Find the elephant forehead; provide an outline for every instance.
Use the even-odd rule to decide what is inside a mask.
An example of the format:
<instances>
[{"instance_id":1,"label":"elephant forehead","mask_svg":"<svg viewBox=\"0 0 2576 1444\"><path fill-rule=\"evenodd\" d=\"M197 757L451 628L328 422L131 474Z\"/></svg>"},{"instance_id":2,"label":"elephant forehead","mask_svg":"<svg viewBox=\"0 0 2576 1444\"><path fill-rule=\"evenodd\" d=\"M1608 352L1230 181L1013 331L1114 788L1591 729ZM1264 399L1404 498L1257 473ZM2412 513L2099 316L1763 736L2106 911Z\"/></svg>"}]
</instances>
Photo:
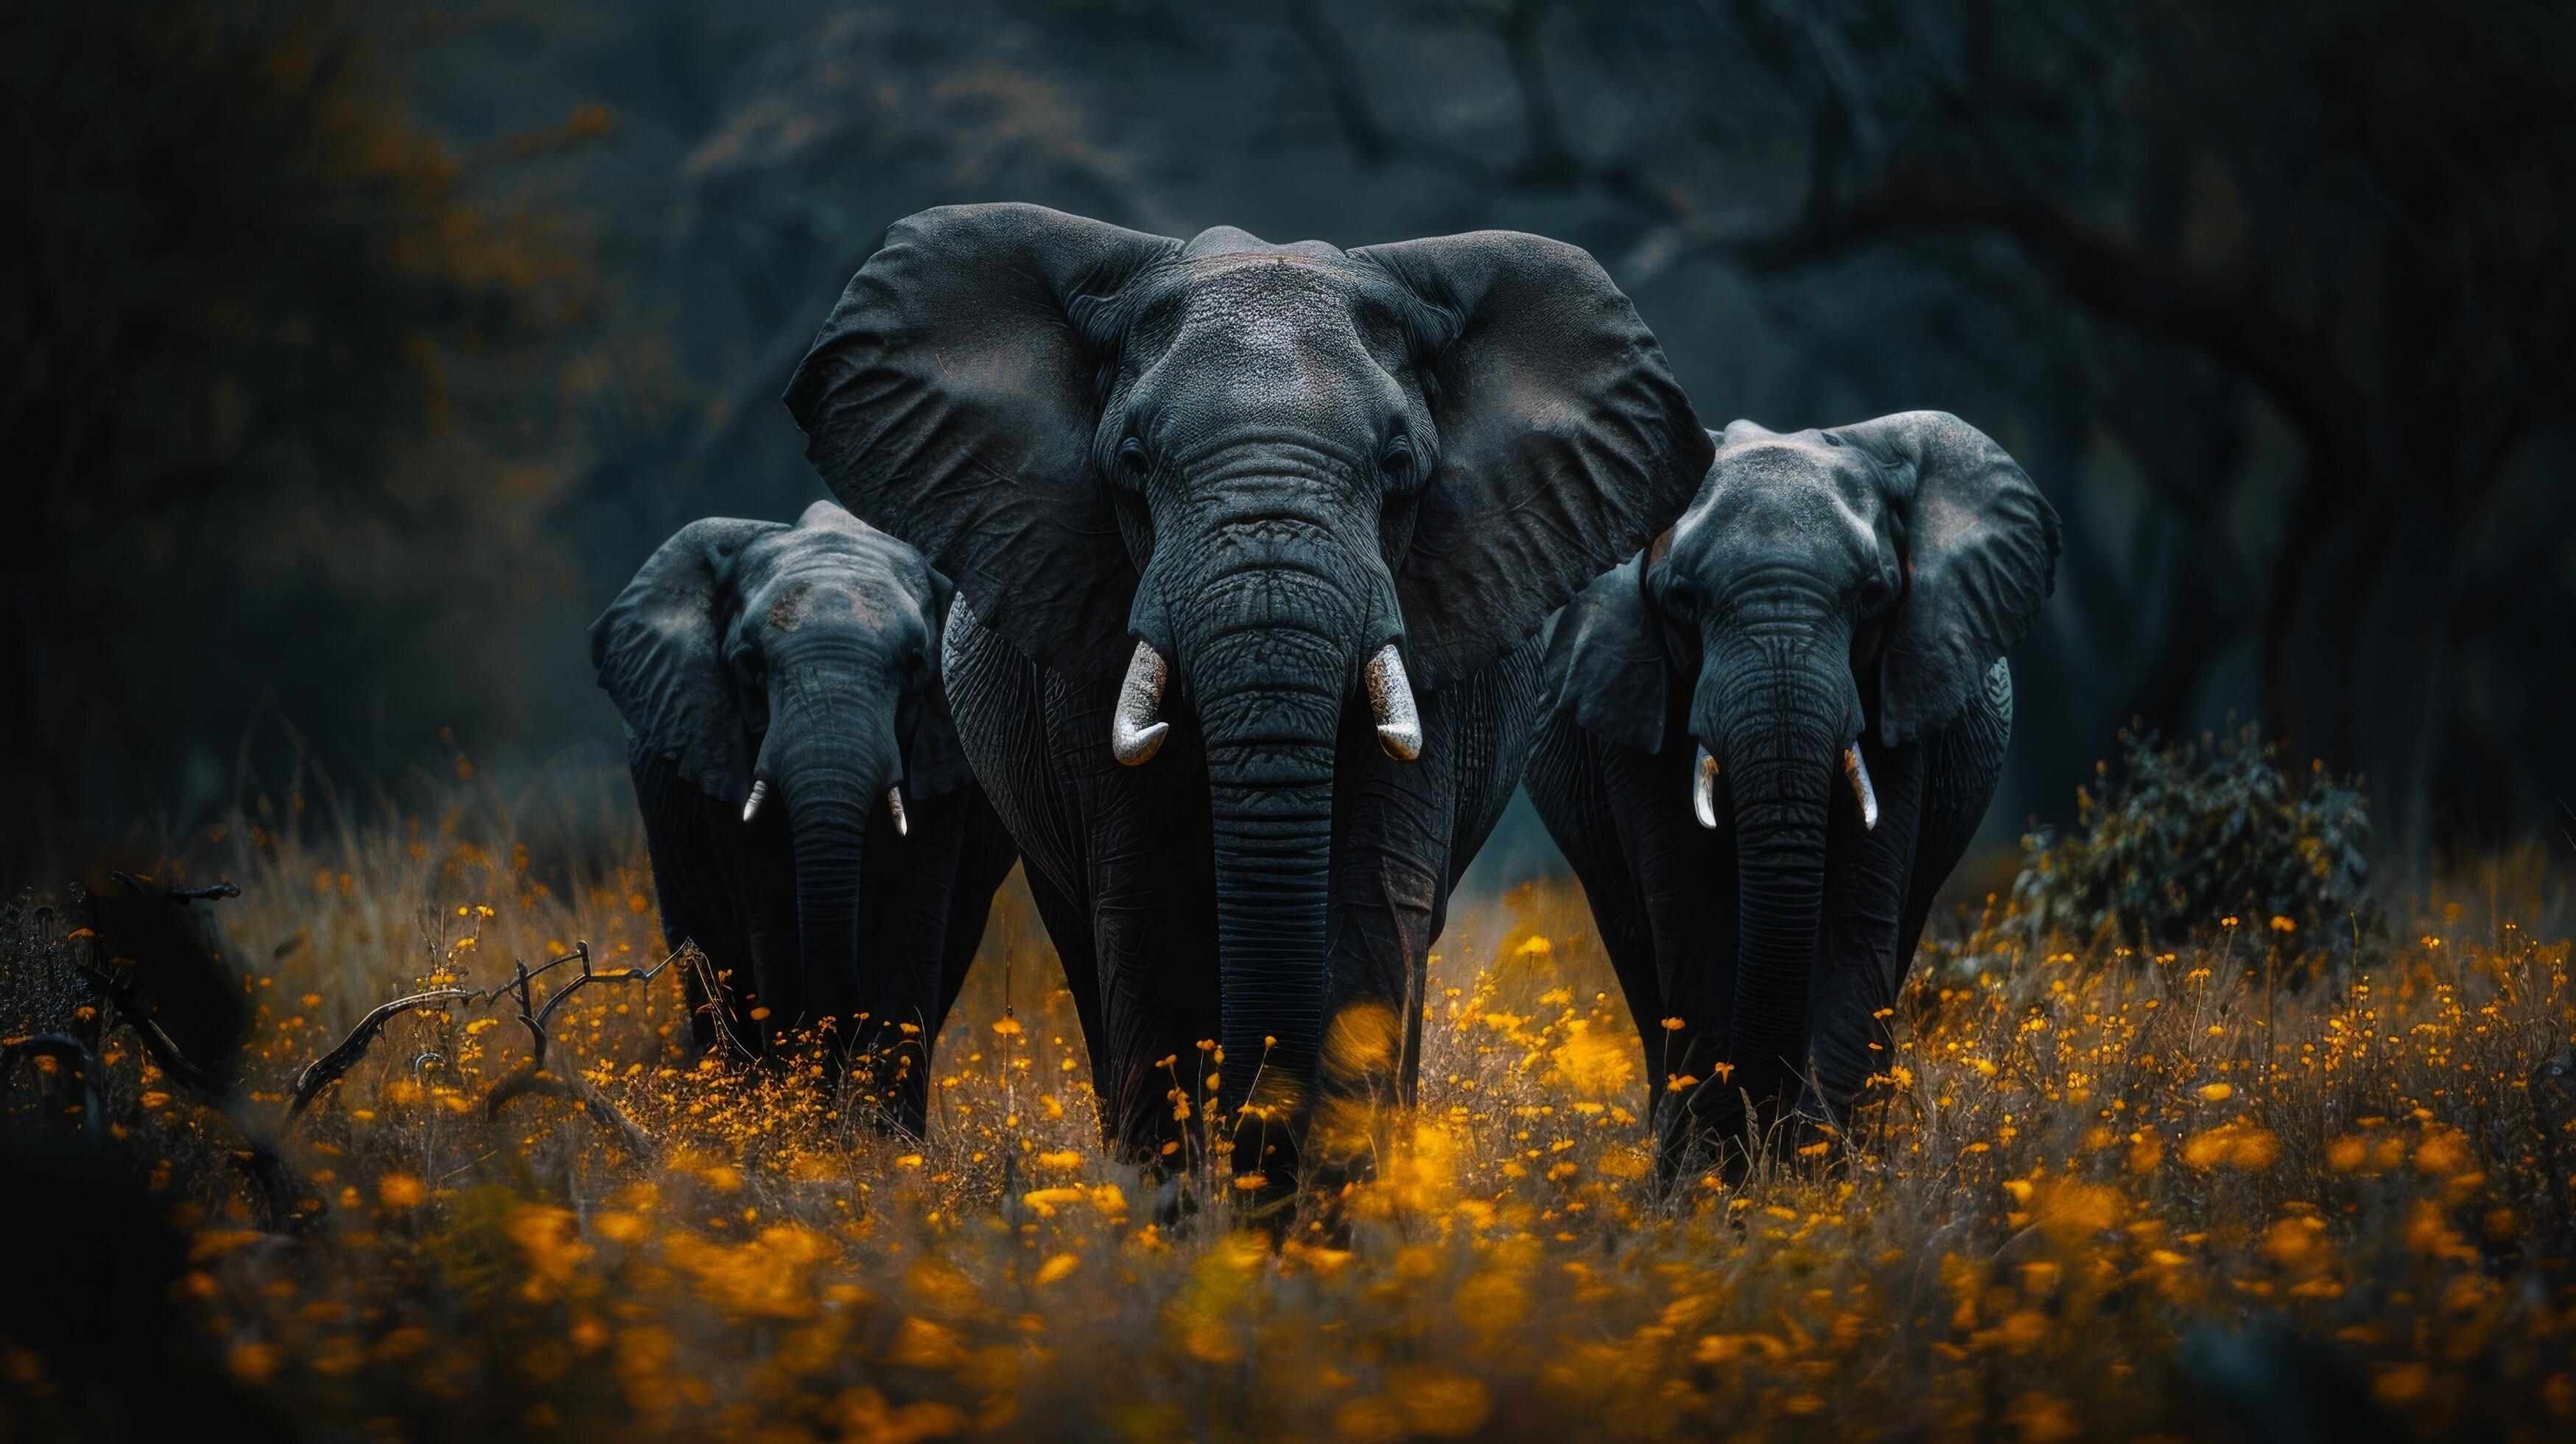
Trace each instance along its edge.
<instances>
[{"instance_id":1,"label":"elephant forehead","mask_svg":"<svg viewBox=\"0 0 2576 1444\"><path fill-rule=\"evenodd\" d=\"M913 610L909 596L891 577L857 574L808 573L783 577L756 597L753 610L767 628L780 636L811 628L853 623L872 632L894 627Z\"/></svg>"},{"instance_id":2,"label":"elephant forehead","mask_svg":"<svg viewBox=\"0 0 2576 1444\"><path fill-rule=\"evenodd\" d=\"M1869 466L1850 448L1821 441L1814 432L1792 436L1767 437L1754 443L1727 447L1716 456L1700 500L1704 509L1751 518L1764 515L1786 522L1818 522L1838 514L1864 523L1875 509L1877 492Z\"/></svg>"},{"instance_id":3,"label":"elephant forehead","mask_svg":"<svg viewBox=\"0 0 2576 1444\"><path fill-rule=\"evenodd\" d=\"M745 595L783 588L792 584L835 585L927 595L928 564L917 551L884 533L856 522L816 524L812 519L827 503L818 503L807 512L807 523L759 540L746 549L737 576Z\"/></svg>"},{"instance_id":4,"label":"elephant forehead","mask_svg":"<svg viewBox=\"0 0 2576 1444\"><path fill-rule=\"evenodd\" d=\"M1166 337L1146 345L1154 354L1153 370L1170 379L1196 378L1222 385L1233 400L1256 400L1275 393L1312 396L1330 395L1345 403L1354 392L1394 399L1395 372L1401 369L1402 343L1394 327L1370 324L1380 311L1364 304L1358 284L1345 277L1281 279L1246 273L1194 290L1177 311Z\"/></svg>"},{"instance_id":5,"label":"elephant forehead","mask_svg":"<svg viewBox=\"0 0 2576 1444\"><path fill-rule=\"evenodd\" d=\"M1729 447L1719 453L1706 484L1677 528L1672 552L1686 565L1805 559L1812 564L1858 558L1873 535L1878 499L1866 468L1857 464L1848 450L1801 437L1767 437L1753 444Z\"/></svg>"},{"instance_id":6,"label":"elephant forehead","mask_svg":"<svg viewBox=\"0 0 2576 1444\"><path fill-rule=\"evenodd\" d=\"M1310 344L1322 333L1351 331L1350 315L1358 278L1353 268L1271 256L1175 266L1152 313L1165 321L1174 344L1216 344L1258 349L1302 340Z\"/></svg>"},{"instance_id":7,"label":"elephant forehead","mask_svg":"<svg viewBox=\"0 0 2576 1444\"><path fill-rule=\"evenodd\" d=\"M796 582L777 589L765 610L764 621L773 632L789 633L800 629L806 620L806 610L815 590L810 583Z\"/></svg>"}]
</instances>

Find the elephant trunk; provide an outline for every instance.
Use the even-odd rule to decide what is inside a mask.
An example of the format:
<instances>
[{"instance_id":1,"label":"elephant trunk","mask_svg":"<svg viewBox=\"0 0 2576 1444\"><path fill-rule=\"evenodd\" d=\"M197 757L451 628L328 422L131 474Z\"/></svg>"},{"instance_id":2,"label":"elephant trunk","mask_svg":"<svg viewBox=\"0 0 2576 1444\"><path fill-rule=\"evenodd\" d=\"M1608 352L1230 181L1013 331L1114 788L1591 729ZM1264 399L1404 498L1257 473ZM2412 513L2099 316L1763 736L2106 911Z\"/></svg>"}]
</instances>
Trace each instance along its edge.
<instances>
[{"instance_id":1,"label":"elephant trunk","mask_svg":"<svg viewBox=\"0 0 2576 1444\"><path fill-rule=\"evenodd\" d=\"M1328 979L1327 904L1333 798L1333 750L1330 735L1293 741L1212 736L1209 741L1223 1063L1220 1101L1241 1132L1261 1134L1276 1124L1293 1125L1306 1106L1318 1066ZM1280 698L1237 693L1246 707L1274 705ZM1262 1154L1238 1148L1238 1157L1257 1167Z\"/></svg>"},{"instance_id":2,"label":"elephant trunk","mask_svg":"<svg viewBox=\"0 0 2576 1444\"><path fill-rule=\"evenodd\" d=\"M892 745L877 746L848 716L800 716L787 747L767 749L774 785L783 796L793 853L799 965L793 978L763 979L761 1003L770 1009L767 1032L774 1039L789 1029L835 1015L845 1030L855 1021L845 1015L855 1006L861 952L860 883L871 817L897 776ZM845 1048L850 1040L842 1035L833 1042Z\"/></svg>"},{"instance_id":3,"label":"elephant trunk","mask_svg":"<svg viewBox=\"0 0 2576 1444\"><path fill-rule=\"evenodd\" d=\"M1218 940L1222 1108L1237 1124L1236 1166L1283 1184L1317 1076L1329 979L1327 912L1338 736L1346 700L1354 697L1363 650L1375 656L1393 636L1365 569L1349 564L1326 519L1275 506L1205 522L1208 545L1192 550L1226 562L1191 586L1173 589L1172 635L1203 735L1209 776ZM1381 664L1371 675L1390 699L1402 688L1401 712L1411 713L1410 687ZM1397 717L1398 742L1419 748ZM1391 701L1378 712L1382 719L1400 709Z\"/></svg>"},{"instance_id":4,"label":"elephant trunk","mask_svg":"<svg viewBox=\"0 0 2576 1444\"><path fill-rule=\"evenodd\" d=\"M838 801L800 810L793 824L799 947L803 975L794 1013L783 1014L773 1002L773 1020L792 1026L823 998L844 989L842 981L855 976L858 959L858 893L865 838L865 817L853 807Z\"/></svg>"},{"instance_id":5,"label":"elephant trunk","mask_svg":"<svg viewBox=\"0 0 2576 1444\"><path fill-rule=\"evenodd\" d=\"M1767 1102L1805 1069L1810 992L1817 963L1826 866L1828 816L1834 787L1843 785L1841 754L1858 712L1847 667L1838 665L1847 645L1781 646L1745 649L1765 654L1713 669L1712 723L1732 799L1739 886L1738 944L1728 1061L1735 1067L1724 1094Z\"/></svg>"}]
</instances>

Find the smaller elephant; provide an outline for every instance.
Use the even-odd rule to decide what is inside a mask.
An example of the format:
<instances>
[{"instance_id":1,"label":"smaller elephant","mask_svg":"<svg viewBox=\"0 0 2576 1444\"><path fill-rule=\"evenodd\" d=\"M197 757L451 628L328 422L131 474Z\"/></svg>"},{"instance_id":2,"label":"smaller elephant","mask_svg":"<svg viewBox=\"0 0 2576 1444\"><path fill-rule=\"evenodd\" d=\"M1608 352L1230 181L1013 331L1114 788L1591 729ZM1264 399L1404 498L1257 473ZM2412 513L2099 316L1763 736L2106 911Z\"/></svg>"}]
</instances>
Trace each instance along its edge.
<instances>
[{"instance_id":1,"label":"smaller elephant","mask_svg":"<svg viewBox=\"0 0 2576 1444\"><path fill-rule=\"evenodd\" d=\"M2053 509L2014 460L1984 434L1946 413L1910 412L1834 429L1779 434L1742 420L1727 427L1695 501L1671 530L1590 587L1554 619L1546 665L1549 706L1525 779L1540 814L1582 883L1644 1042L1666 1175L1717 1160L1736 1166L1790 1098L1802 1124L1837 1119L1891 1059L1888 1023L1935 894L1968 845L1997 785L2010 729L2013 684L2002 655L2028 632L2053 585L2059 526Z\"/></svg>"},{"instance_id":2,"label":"smaller elephant","mask_svg":"<svg viewBox=\"0 0 2576 1444\"><path fill-rule=\"evenodd\" d=\"M918 553L827 501L812 504L795 525L721 517L691 522L655 552L590 629L597 678L623 716L667 943L693 940L709 959L718 996L691 979L692 1030L701 1050L727 1039L744 1050L776 1056L813 1029L835 1064L864 1055L872 1091L901 1128L922 1131L930 1050L980 940L994 893L1017 853L963 759L936 666L951 587Z\"/></svg>"}]
</instances>

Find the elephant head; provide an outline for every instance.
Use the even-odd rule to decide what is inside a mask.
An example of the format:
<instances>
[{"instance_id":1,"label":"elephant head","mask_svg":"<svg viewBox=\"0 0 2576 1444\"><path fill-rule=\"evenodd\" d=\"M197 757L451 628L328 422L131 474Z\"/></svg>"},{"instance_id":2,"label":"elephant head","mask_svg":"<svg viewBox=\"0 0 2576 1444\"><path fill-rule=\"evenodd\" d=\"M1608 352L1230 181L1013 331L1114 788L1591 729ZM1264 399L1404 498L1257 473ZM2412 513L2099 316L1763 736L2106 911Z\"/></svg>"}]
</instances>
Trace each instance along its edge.
<instances>
[{"instance_id":1,"label":"elephant head","mask_svg":"<svg viewBox=\"0 0 2576 1444\"><path fill-rule=\"evenodd\" d=\"M1230 227L1182 243L1024 204L925 211L892 229L831 314L785 397L832 489L860 515L922 547L953 578L978 619L1028 656L1077 682L1126 678L1115 722L1097 745L1149 766L1169 707L1189 706L1205 744L1216 878L1222 1044L1236 1058L1257 1062L1288 1098L1313 1077L1325 1021L1328 871L1338 736L1346 704L1373 707L1386 752L1409 761L1421 745L1413 692L1457 680L1533 635L1546 615L1676 514L1711 452L1657 345L1627 300L1584 251L1525 234L1488 232L1343 251L1315 241L1277 247ZM1224 1069L1228 1110L1241 1106L1254 1067Z\"/></svg>"},{"instance_id":2,"label":"elephant head","mask_svg":"<svg viewBox=\"0 0 2576 1444\"><path fill-rule=\"evenodd\" d=\"M1732 803L1741 911L1729 1050L1736 1086L1764 1098L1804 1063L1810 979L1817 960L1829 811L1844 807L1863 828L1876 826L1878 806L1862 741L1871 733L1881 757L1951 723L1977 697L1997 659L2028 632L2052 587L2059 529L2054 511L2015 461L1984 434L1944 412L1907 412L1830 430L1779 434L1740 420L1724 431L1704 485L1678 523L1637 558L1594 585L1558 625L1557 706L1599 736L1648 753L1663 752L1673 686L1687 689L1686 723L1696 745L1687 804L1704 827L1717 827L1721 784Z\"/></svg>"},{"instance_id":3,"label":"elephant head","mask_svg":"<svg viewBox=\"0 0 2576 1444\"><path fill-rule=\"evenodd\" d=\"M905 832L904 799L943 796L971 780L939 687L936 656L951 588L918 554L827 501L812 504L794 526L718 517L690 523L657 550L590 629L596 675L625 720L631 747L663 758L704 795L738 812L744 829L788 828L795 866L799 968L763 968L758 983L774 1032L792 1025L815 1004L835 1005L849 996L859 957L859 870L872 816L881 806L895 836Z\"/></svg>"}]
</instances>

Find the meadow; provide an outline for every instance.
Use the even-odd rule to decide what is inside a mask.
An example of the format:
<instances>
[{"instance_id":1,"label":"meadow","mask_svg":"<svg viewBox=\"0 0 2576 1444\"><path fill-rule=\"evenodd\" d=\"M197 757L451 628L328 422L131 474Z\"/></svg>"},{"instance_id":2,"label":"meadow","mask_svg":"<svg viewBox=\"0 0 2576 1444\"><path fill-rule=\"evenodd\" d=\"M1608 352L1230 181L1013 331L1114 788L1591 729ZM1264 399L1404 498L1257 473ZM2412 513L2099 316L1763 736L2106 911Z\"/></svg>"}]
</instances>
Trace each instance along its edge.
<instances>
[{"instance_id":1,"label":"meadow","mask_svg":"<svg viewBox=\"0 0 2576 1444\"><path fill-rule=\"evenodd\" d=\"M2035 935L2007 898L1969 896L1919 958L1883 1069L1845 1145L1768 1158L1747 1180L1656 1186L1637 1038L1571 883L1461 900L1431 967L1419 1108L1370 1118L1378 1173L1338 1203L1338 1227L1269 1236L1232 1225L1229 1180L1180 1160L1192 1202L1101 1155L1079 1036L1043 935L1015 878L936 1056L929 1138L886 1137L812 1081L690 1054L680 969L579 987L543 1029L550 1086L533 1087L515 968L588 951L525 985L535 1011L579 973L653 968L666 957L633 834L569 867L518 838L504 810L464 787L446 815L325 823L296 796L191 840L147 884L237 882L241 896L209 902L251 1007L229 1120L169 1075L113 1004L36 984L103 951L74 906L10 917L6 1031L88 1039L94 1079L49 1054L23 1057L5 1082L12 1130L68 1134L91 1106L185 1242L172 1300L187 1347L272 1419L327 1437L922 1439L989 1437L1437 1439L1491 1437L2262 1437L2565 1437L2576 1421L2576 1112L2568 942L2525 930L2549 911L2539 863L2465 869L2355 963L2293 988L2314 941L2289 918L2214 918L2198 943L2144 957L2113 941ZM86 1385L40 1326L0 1323L1 1421L32 1437L84 1417ZM407 1011L291 1119L295 1081L385 1000L444 987L477 992ZM1213 1054L1172 1063L1179 1093L1202 1096ZM274 1144L278 1185L244 1165L245 1138Z\"/></svg>"}]
</instances>

